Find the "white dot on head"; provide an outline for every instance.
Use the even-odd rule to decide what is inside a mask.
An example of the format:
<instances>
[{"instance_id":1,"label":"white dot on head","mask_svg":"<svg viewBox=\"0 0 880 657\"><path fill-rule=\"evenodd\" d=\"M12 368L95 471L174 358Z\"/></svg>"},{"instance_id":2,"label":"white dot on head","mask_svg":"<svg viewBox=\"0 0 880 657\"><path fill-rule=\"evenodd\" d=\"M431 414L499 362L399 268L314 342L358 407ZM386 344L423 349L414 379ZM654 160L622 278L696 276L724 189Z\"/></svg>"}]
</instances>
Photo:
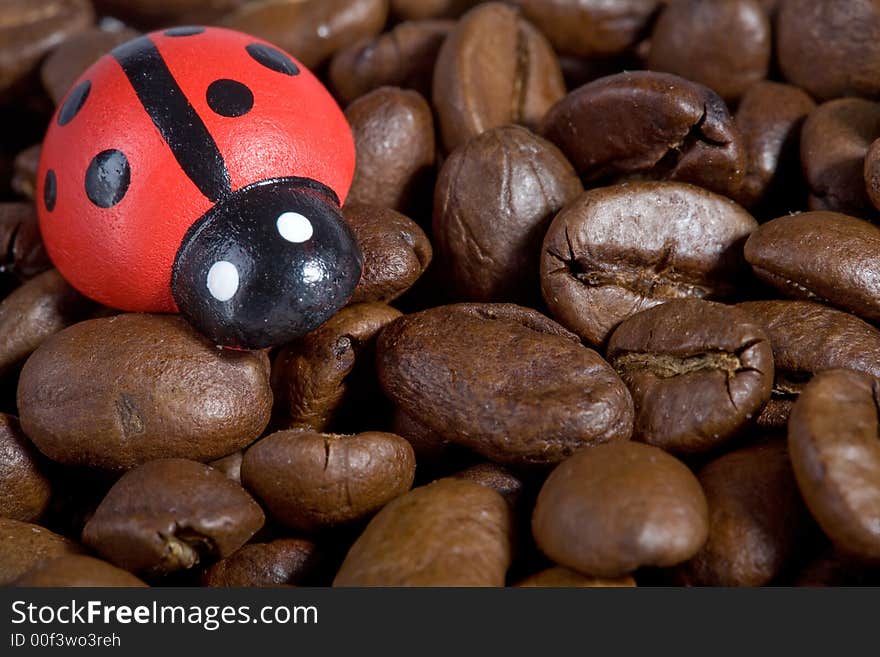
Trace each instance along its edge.
<instances>
[{"instance_id":1,"label":"white dot on head","mask_svg":"<svg viewBox=\"0 0 880 657\"><path fill-rule=\"evenodd\" d=\"M282 238L293 243L301 243L310 239L313 234L313 227L308 218L301 214L296 212L284 212L278 218L276 223L278 231Z\"/></svg>"},{"instance_id":2,"label":"white dot on head","mask_svg":"<svg viewBox=\"0 0 880 657\"><path fill-rule=\"evenodd\" d=\"M235 265L227 261L218 261L213 264L209 270L207 278L207 287L212 296L217 300L223 302L227 301L233 297L237 291L239 286L239 274Z\"/></svg>"}]
</instances>

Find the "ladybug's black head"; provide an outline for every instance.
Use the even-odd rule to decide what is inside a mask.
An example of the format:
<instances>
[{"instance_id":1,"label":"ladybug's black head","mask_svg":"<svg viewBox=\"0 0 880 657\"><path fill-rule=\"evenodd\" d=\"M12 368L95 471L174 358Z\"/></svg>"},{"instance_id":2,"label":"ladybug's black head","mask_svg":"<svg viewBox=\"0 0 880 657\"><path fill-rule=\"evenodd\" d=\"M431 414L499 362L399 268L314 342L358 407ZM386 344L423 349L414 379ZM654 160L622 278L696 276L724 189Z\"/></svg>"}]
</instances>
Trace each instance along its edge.
<instances>
[{"instance_id":1,"label":"ladybug's black head","mask_svg":"<svg viewBox=\"0 0 880 657\"><path fill-rule=\"evenodd\" d=\"M257 349L286 343L318 327L347 302L361 276L362 257L355 239L340 212L335 194L321 183L301 178L281 178L254 183L226 197L199 219L188 231L177 253L172 274L172 293L179 310L198 329L218 345L249 349Z\"/></svg>"}]
</instances>

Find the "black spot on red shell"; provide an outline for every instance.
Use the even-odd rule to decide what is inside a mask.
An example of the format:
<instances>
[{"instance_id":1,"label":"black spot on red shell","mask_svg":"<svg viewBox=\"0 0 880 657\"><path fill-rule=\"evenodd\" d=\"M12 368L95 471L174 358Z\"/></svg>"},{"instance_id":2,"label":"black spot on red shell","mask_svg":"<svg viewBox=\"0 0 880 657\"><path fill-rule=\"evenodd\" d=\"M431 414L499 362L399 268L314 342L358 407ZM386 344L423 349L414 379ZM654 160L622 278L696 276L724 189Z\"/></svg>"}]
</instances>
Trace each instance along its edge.
<instances>
[{"instance_id":1,"label":"black spot on red shell","mask_svg":"<svg viewBox=\"0 0 880 657\"><path fill-rule=\"evenodd\" d=\"M89 95L91 88L91 82L88 80L83 80L70 91L58 114L57 121L58 125L64 126L71 122L81 109L85 103Z\"/></svg>"},{"instance_id":2,"label":"black spot on red shell","mask_svg":"<svg viewBox=\"0 0 880 657\"><path fill-rule=\"evenodd\" d=\"M167 36L172 37L184 37L198 35L205 32L205 28L201 26L181 26L168 29L163 33Z\"/></svg>"},{"instance_id":3,"label":"black spot on red shell","mask_svg":"<svg viewBox=\"0 0 880 657\"><path fill-rule=\"evenodd\" d=\"M115 149L108 149L95 156L90 164L86 173L85 188L89 199L97 206L103 208L109 208L120 202L126 193L130 183L130 166L127 158L123 152Z\"/></svg>"},{"instance_id":4,"label":"black spot on red shell","mask_svg":"<svg viewBox=\"0 0 880 657\"><path fill-rule=\"evenodd\" d=\"M254 96L250 89L242 83L228 79L219 79L209 85L206 95L207 102L212 111L219 115L232 118L242 116L250 111L254 103Z\"/></svg>"},{"instance_id":5,"label":"black spot on red shell","mask_svg":"<svg viewBox=\"0 0 880 657\"><path fill-rule=\"evenodd\" d=\"M267 45L259 43L252 43L245 48L253 59L265 67L271 70L291 76L299 74L299 68L289 56L283 52L277 49Z\"/></svg>"},{"instance_id":6,"label":"black spot on red shell","mask_svg":"<svg viewBox=\"0 0 880 657\"><path fill-rule=\"evenodd\" d=\"M43 198L46 209L51 213L54 209L56 204L57 194L57 182L54 170L49 169L46 174L44 188Z\"/></svg>"}]
</instances>

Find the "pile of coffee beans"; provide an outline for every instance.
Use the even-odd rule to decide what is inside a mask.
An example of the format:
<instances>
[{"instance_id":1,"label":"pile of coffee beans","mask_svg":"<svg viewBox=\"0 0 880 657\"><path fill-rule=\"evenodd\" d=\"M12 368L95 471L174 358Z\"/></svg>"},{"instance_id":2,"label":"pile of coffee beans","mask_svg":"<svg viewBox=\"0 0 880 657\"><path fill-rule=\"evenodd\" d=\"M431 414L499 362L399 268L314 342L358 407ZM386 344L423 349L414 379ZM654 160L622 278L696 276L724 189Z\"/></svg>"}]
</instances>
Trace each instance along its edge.
<instances>
[{"instance_id":1,"label":"pile of coffee beans","mask_svg":"<svg viewBox=\"0 0 880 657\"><path fill-rule=\"evenodd\" d=\"M462 586L845 585L880 583L880 4L874 0L509 0L4 0L0 13L0 584L31 586ZM364 252L364 273L350 303L322 326L291 344L256 352L219 350L179 317L120 313L82 298L52 267L41 243L33 202L42 133L70 85L99 55L132 37L164 25L214 24L252 33L286 49L315 71L345 109L357 147L356 174L343 211Z\"/></svg>"}]
</instances>

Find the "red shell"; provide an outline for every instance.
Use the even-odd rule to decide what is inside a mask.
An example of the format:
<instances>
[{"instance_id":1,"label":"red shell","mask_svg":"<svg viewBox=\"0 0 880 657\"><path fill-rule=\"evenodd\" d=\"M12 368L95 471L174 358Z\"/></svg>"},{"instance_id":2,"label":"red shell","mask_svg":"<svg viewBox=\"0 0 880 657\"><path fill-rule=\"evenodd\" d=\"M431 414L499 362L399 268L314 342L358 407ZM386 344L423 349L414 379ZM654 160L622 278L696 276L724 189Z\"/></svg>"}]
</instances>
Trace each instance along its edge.
<instances>
[{"instance_id":1,"label":"red shell","mask_svg":"<svg viewBox=\"0 0 880 657\"><path fill-rule=\"evenodd\" d=\"M69 123L59 126L57 111L44 141L38 175L37 202L40 224L47 251L62 275L83 294L110 307L128 311L176 312L169 285L175 254L187 229L213 205L182 169L143 106L116 58L106 54L80 77L92 84L84 105ZM351 131L340 108L320 82L291 56L301 71L293 77L261 65L245 50L248 45L265 42L243 33L217 28L206 28L199 34L183 37L157 32L148 35L159 51L173 77L210 132L226 162L233 191L257 181L286 176L309 177L331 188L343 203L348 192L354 171L355 153ZM109 148L123 151L130 165L130 183L122 200L108 209L91 203L85 189L86 172L94 156ZM207 104L206 89L220 78L242 82L253 92L254 104L246 114L232 118L215 114ZM56 180L55 206L50 212L44 199L47 173L51 168Z\"/></svg>"}]
</instances>

